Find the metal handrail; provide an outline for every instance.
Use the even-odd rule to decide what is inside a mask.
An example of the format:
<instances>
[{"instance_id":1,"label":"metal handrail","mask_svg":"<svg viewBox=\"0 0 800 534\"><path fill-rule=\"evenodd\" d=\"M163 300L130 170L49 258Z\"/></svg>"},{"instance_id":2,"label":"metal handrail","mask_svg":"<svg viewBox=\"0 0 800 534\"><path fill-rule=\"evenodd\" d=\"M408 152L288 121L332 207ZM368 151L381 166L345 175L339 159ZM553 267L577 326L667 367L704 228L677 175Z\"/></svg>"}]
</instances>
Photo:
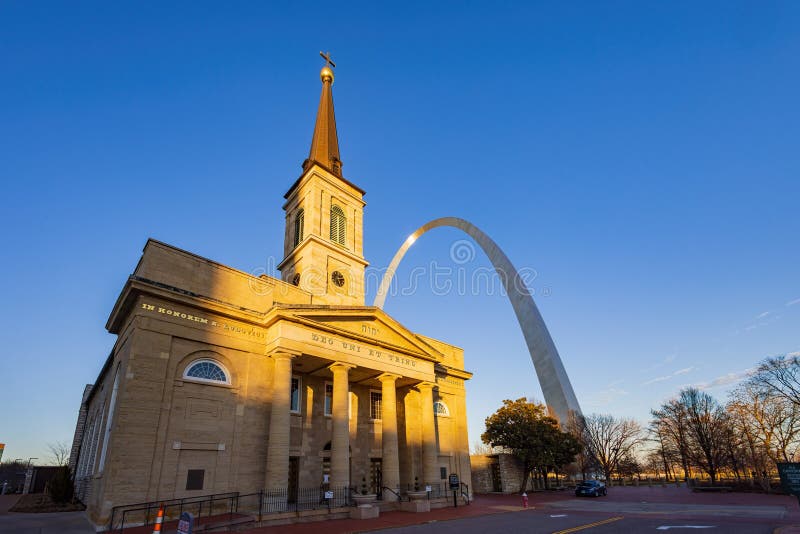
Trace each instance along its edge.
<instances>
[{"instance_id":1,"label":"metal handrail","mask_svg":"<svg viewBox=\"0 0 800 534\"><path fill-rule=\"evenodd\" d=\"M179 505L182 511L184 505L199 504L209 501L213 504L214 499L235 499L241 494L238 492L227 492L207 495L165 500L161 500L116 506L112 508L112 512L109 521L109 531L113 533L115 516L121 512L123 516L128 512L145 510L147 519L145 524L149 524L150 510L155 509L162 505L167 507Z\"/></svg>"},{"instance_id":2,"label":"metal handrail","mask_svg":"<svg viewBox=\"0 0 800 534\"><path fill-rule=\"evenodd\" d=\"M397 496L398 502L402 502L402 496L398 493L389 487L383 486L382 488L381 486L381 491L386 490Z\"/></svg>"},{"instance_id":3,"label":"metal handrail","mask_svg":"<svg viewBox=\"0 0 800 534\"><path fill-rule=\"evenodd\" d=\"M460 486L461 495L464 499L467 505L471 504L471 502L469 498L469 485L461 481ZM466 489L466 494L465 492Z\"/></svg>"}]
</instances>

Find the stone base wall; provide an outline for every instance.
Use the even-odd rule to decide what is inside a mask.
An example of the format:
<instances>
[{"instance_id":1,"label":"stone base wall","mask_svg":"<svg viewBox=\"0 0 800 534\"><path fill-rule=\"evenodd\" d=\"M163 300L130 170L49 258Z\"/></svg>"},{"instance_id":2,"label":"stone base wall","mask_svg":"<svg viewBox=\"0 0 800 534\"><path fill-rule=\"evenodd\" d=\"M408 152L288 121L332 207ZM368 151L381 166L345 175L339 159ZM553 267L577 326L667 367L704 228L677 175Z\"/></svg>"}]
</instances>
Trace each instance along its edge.
<instances>
[{"instance_id":1,"label":"stone base wall","mask_svg":"<svg viewBox=\"0 0 800 534\"><path fill-rule=\"evenodd\" d=\"M498 462L496 456L482 455L471 455L470 460L472 468L472 474L473 492L477 494L483 494L493 492L494 488L492 476L492 465Z\"/></svg>"},{"instance_id":2,"label":"stone base wall","mask_svg":"<svg viewBox=\"0 0 800 534\"><path fill-rule=\"evenodd\" d=\"M490 455L472 455L470 459L472 466L472 479L475 493L486 493L495 492L497 485L502 493L514 493L519 491L524 474L521 462L514 455L503 453ZM495 473L499 473L499 484L494 483ZM531 480L528 479L527 489L532 489Z\"/></svg>"}]
</instances>

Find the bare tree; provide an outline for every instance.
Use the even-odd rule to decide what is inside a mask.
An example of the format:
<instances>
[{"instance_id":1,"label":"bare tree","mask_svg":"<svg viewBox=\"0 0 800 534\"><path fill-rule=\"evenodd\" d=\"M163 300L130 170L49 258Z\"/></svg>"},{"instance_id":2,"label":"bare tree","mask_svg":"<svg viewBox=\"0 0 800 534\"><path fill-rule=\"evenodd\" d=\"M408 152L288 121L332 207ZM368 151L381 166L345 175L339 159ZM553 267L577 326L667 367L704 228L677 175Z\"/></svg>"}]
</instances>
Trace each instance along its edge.
<instances>
[{"instance_id":1,"label":"bare tree","mask_svg":"<svg viewBox=\"0 0 800 534\"><path fill-rule=\"evenodd\" d=\"M681 391L678 400L685 410L687 415L689 444L689 455L694 464L707 473L711 479L712 484L715 483L720 469L725 463L727 456L726 441L728 437L729 419L726 412L712 396L695 388L688 388Z\"/></svg>"},{"instance_id":2,"label":"bare tree","mask_svg":"<svg viewBox=\"0 0 800 534\"><path fill-rule=\"evenodd\" d=\"M634 451L643 440L643 434L640 426L634 419L617 419L611 415L603 414L593 414L583 418L582 438L585 446L589 453L601 468L609 484L613 474L618 470L621 462L626 458L633 456Z\"/></svg>"},{"instance_id":3,"label":"bare tree","mask_svg":"<svg viewBox=\"0 0 800 534\"><path fill-rule=\"evenodd\" d=\"M573 411L570 411L568 421L565 430L574 436L578 441L584 445L581 450L576 456L574 465L571 470L579 472L581 476L582 480L586 480L587 473L599 470L600 468L593 456L589 452L585 444L586 441L583 435L584 431L584 420L583 416Z\"/></svg>"},{"instance_id":4,"label":"bare tree","mask_svg":"<svg viewBox=\"0 0 800 534\"><path fill-rule=\"evenodd\" d=\"M676 452L679 456L684 478L686 481L691 475L691 470L689 454L688 427L688 416L684 405L675 398L661 405L659 409L650 411L653 418L651 425L651 431L657 436L662 452L663 460L666 466L668 457Z\"/></svg>"},{"instance_id":5,"label":"bare tree","mask_svg":"<svg viewBox=\"0 0 800 534\"><path fill-rule=\"evenodd\" d=\"M793 403L784 396L776 393L772 390L761 388L751 382L747 382L732 392L728 408L729 413L735 413L738 417L738 422L744 431L751 432L764 448L766 453L773 462L790 462L794 455L800 433L800 406Z\"/></svg>"},{"instance_id":6,"label":"bare tree","mask_svg":"<svg viewBox=\"0 0 800 534\"><path fill-rule=\"evenodd\" d=\"M60 466L68 464L71 451L70 445L64 441L59 441L61 442L48 443L47 447L50 452L48 458L53 465L58 465Z\"/></svg>"},{"instance_id":7,"label":"bare tree","mask_svg":"<svg viewBox=\"0 0 800 534\"><path fill-rule=\"evenodd\" d=\"M796 405L800 405L800 356L793 354L764 359L759 366L756 372L748 381L751 385L782 396Z\"/></svg>"}]
</instances>

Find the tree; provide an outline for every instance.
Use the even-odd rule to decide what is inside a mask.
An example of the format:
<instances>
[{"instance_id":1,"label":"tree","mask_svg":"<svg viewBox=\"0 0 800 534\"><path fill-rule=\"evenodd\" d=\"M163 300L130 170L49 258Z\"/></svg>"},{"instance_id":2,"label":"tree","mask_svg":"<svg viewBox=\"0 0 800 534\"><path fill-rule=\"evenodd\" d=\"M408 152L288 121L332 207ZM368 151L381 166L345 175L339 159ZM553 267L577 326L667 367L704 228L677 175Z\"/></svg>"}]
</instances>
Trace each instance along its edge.
<instances>
[{"instance_id":1,"label":"tree","mask_svg":"<svg viewBox=\"0 0 800 534\"><path fill-rule=\"evenodd\" d=\"M580 452L575 456L575 461L577 469L581 476L582 480L586 480L587 473L593 472L599 470L600 466L595 459L589 452L584 443L583 433L584 431L584 423L583 416L572 411L569 413L569 419L567 423L567 430L576 440L581 446Z\"/></svg>"},{"instance_id":2,"label":"tree","mask_svg":"<svg viewBox=\"0 0 800 534\"><path fill-rule=\"evenodd\" d=\"M523 478L520 492L524 491L527 486L529 474L536 468L545 475L551 469L560 469L565 465L574 461L575 454L580 448L580 444L570 435L561 431L556 420L546 415L546 410L544 405L521 398L516 400L504 400L502 407L486 419L486 430L481 437L482 441L493 447L501 447L509 451L520 460L523 466Z\"/></svg>"},{"instance_id":3,"label":"tree","mask_svg":"<svg viewBox=\"0 0 800 534\"><path fill-rule=\"evenodd\" d=\"M61 441L62 442L49 443L47 446L50 452L49 459L52 464L60 466L68 464L71 452L71 447L67 442Z\"/></svg>"},{"instance_id":4,"label":"tree","mask_svg":"<svg viewBox=\"0 0 800 534\"><path fill-rule=\"evenodd\" d=\"M711 479L712 484L716 482L716 477L726 458L726 442L728 435L729 419L725 411L712 396L695 388L686 388L679 393L678 401L685 411L687 418L687 425L689 441L689 454L694 464L707 473Z\"/></svg>"},{"instance_id":5,"label":"tree","mask_svg":"<svg viewBox=\"0 0 800 534\"><path fill-rule=\"evenodd\" d=\"M634 451L643 440L641 426L633 419L616 419L612 415L598 414L593 414L583 418L582 438L585 447L601 468L609 484L613 473L617 471L621 461L628 456L632 456Z\"/></svg>"},{"instance_id":6,"label":"tree","mask_svg":"<svg viewBox=\"0 0 800 534\"><path fill-rule=\"evenodd\" d=\"M748 381L750 385L784 397L795 405L800 405L800 355L794 354L768 358L761 362L755 373Z\"/></svg>"},{"instance_id":7,"label":"tree","mask_svg":"<svg viewBox=\"0 0 800 534\"><path fill-rule=\"evenodd\" d=\"M688 418L685 407L675 398L661 405L659 409L650 411L653 418L651 425L651 431L656 437L661 450L663 461L667 471L668 458L678 455L683 472L684 480L688 480L691 474L689 453L688 430Z\"/></svg>"}]
</instances>

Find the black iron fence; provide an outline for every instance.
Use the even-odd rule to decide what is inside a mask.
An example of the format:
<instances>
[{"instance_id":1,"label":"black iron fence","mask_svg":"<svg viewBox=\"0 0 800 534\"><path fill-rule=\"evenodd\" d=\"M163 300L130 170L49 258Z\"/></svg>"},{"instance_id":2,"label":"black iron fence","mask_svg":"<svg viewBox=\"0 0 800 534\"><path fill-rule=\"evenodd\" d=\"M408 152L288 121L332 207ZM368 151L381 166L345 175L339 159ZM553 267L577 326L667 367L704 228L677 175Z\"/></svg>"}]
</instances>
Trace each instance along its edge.
<instances>
[{"instance_id":1,"label":"black iron fence","mask_svg":"<svg viewBox=\"0 0 800 534\"><path fill-rule=\"evenodd\" d=\"M353 488L344 487L332 488L321 487L299 488L290 492L287 487L264 491L262 514L286 512L296 512L309 510L328 509L352 505L351 493Z\"/></svg>"},{"instance_id":2,"label":"black iron fence","mask_svg":"<svg viewBox=\"0 0 800 534\"><path fill-rule=\"evenodd\" d=\"M196 525L230 524L248 521L262 521L263 515L344 507L353 504L351 496L352 488L342 487L337 488L315 487L313 488L299 488L290 492L288 488L265 490L256 493L242 494L238 492L126 505L113 508L109 524L109 532L121 532L128 527L154 525L159 509L164 506L163 522L177 521L183 512L193 513Z\"/></svg>"}]
</instances>

